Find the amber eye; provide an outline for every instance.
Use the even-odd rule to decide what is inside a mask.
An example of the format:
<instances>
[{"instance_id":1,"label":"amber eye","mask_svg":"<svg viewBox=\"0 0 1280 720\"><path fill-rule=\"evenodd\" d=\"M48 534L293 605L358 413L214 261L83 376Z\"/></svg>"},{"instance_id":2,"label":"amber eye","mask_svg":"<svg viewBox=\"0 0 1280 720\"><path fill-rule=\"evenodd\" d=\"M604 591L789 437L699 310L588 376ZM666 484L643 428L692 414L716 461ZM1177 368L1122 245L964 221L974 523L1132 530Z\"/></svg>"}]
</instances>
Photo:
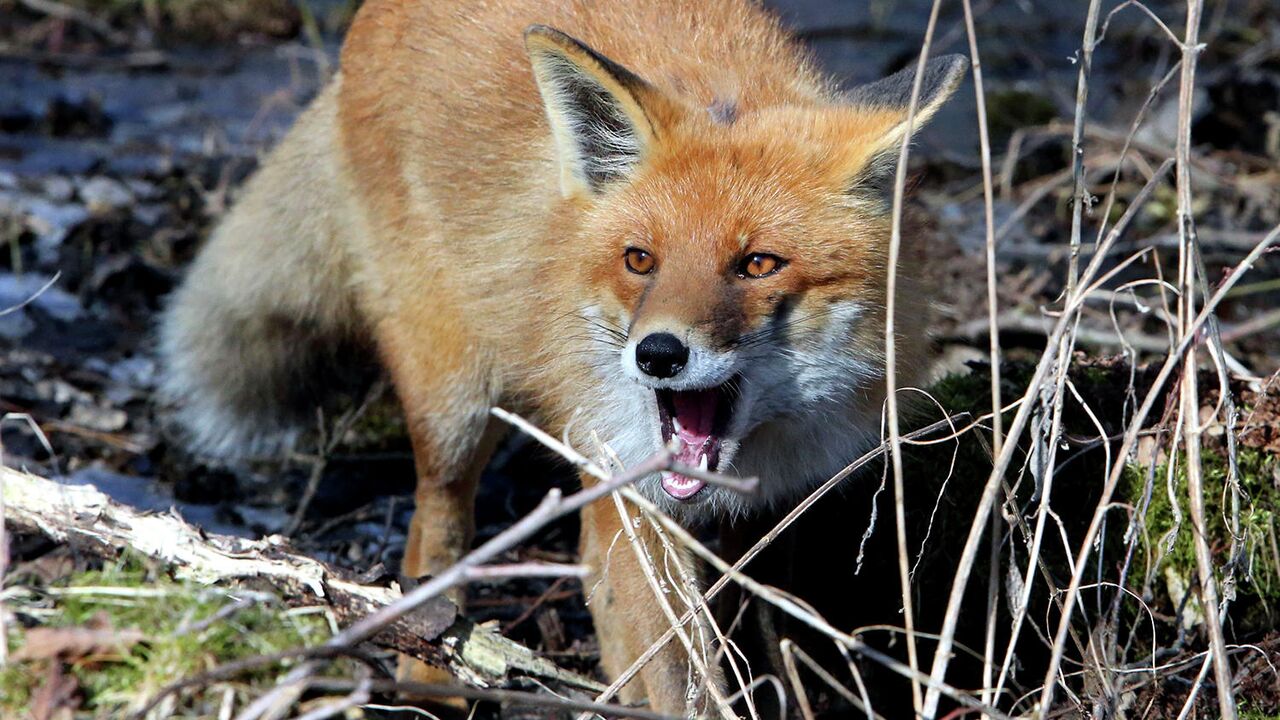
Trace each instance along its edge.
<instances>
[{"instance_id":1,"label":"amber eye","mask_svg":"<svg viewBox=\"0 0 1280 720\"><path fill-rule=\"evenodd\" d=\"M624 254L624 261L627 269L634 274L646 275L652 272L656 265L656 260L653 255L643 250L636 248L628 248Z\"/></svg>"},{"instance_id":2,"label":"amber eye","mask_svg":"<svg viewBox=\"0 0 1280 720\"><path fill-rule=\"evenodd\" d=\"M785 266L786 262L782 259L774 255L763 253L754 253L743 258L737 270L739 277L758 279L775 274Z\"/></svg>"}]
</instances>

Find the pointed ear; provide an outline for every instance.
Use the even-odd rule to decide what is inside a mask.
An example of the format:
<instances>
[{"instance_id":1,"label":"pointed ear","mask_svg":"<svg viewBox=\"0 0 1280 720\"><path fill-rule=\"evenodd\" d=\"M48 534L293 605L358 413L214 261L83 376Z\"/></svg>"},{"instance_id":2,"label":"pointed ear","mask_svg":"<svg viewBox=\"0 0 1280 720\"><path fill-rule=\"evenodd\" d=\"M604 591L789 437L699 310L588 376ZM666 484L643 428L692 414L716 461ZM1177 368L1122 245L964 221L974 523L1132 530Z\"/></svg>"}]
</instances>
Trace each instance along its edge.
<instances>
[{"instance_id":1,"label":"pointed ear","mask_svg":"<svg viewBox=\"0 0 1280 720\"><path fill-rule=\"evenodd\" d=\"M626 178L658 141L656 124L644 105L660 103L659 94L642 79L572 37L546 26L534 25L525 31L525 43L552 132L561 169L561 187L565 196L596 194L610 184Z\"/></svg>"},{"instance_id":2,"label":"pointed ear","mask_svg":"<svg viewBox=\"0 0 1280 720\"><path fill-rule=\"evenodd\" d=\"M906 131L907 117L916 76L916 66L912 65L884 79L856 87L846 92L844 96L846 103L863 110L895 113L901 117L880 139L878 144L887 146L900 145ZM959 85L969 65L967 58L957 53L929 60L925 67L911 130L915 132L925 125Z\"/></svg>"},{"instance_id":3,"label":"pointed ear","mask_svg":"<svg viewBox=\"0 0 1280 720\"><path fill-rule=\"evenodd\" d=\"M855 171L849 181L848 192L853 199L869 199L881 204L890 195L896 172L898 152L907 130L907 120L916 73L915 64L881 80L856 87L843 94L844 104L863 116L874 115L880 118L874 137L861 139L849 158ZM969 64L965 55L951 54L930 60L925 67L915 111L910 130L914 134L926 124L960 84Z\"/></svg>"}]
</instances>

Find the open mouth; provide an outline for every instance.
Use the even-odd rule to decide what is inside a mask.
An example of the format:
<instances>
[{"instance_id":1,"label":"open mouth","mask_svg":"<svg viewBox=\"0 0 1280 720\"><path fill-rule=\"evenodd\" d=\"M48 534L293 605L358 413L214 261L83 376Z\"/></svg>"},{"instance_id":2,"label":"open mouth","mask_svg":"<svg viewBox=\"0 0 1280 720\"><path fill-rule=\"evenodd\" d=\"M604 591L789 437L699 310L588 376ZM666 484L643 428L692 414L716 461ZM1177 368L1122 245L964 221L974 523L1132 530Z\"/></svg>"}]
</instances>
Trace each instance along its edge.
<instances>
[{"instance_id":1,"label":"open mouth","mask_svg":"<svg viewBox=\"0 0 1280 720\"><path fill-rule=\"evenodd\" d=\"M727 430L732 413L732 388L734 380L712 388L682 391L663 389L655 390L663 442L669 446L674 445L676 462L706 471L716 471L719 464L723 433ZM662 472L662 488L672 497L678 500L688 500L700 492L706 485L706 481L672 472Z\"/></svg>"}]
</instances>

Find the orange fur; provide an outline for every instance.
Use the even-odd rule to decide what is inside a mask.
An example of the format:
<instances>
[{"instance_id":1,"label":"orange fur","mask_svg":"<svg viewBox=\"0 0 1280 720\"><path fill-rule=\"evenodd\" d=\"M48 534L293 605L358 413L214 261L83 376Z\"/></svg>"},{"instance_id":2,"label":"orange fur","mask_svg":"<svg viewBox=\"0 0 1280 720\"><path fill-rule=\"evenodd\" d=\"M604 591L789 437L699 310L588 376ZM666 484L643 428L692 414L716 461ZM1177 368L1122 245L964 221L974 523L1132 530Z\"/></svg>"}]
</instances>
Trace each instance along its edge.
<instances>
[{"instance_id":1,"label":"orange fur","mask_svg":"<svg viewBox=\"0 0 1280 720\"><path fill-rule=\"evenodd\" d=\"M345 39L340 76L290 133L210 242L167 315L162 342L173 369L165 384L193 433L221 439L239 434L200 426L241 414L246 401L283 382L298 339L339 339L372 347L390 373L410 426L418 475L417 507L403 567L410 576L437 572L466 551L471 539L475 481L501 434L487 413L497 403L527 414L557 435L569 426L579 447L608 456L595 442L626 437L628 463L651 436L654 415L617 416L646 402L597 341L591 322L616 325L616 343L663 331L717 351L790 316L804 325L779 330L777 354L808 353L806 369L818 380L797 380L783 408L737 439L745 465L766 455L802 478L762 478L776 486L820 479L878 424L888 217L883 198L858 183L897 148L906 129L899 85L891 103L872 93L841 97L772 18L747 0L671 3L664 0L368 0ZM594 611L607 671L620 673L666 626L630 551L607 552L622 526L612 506L601 505L584 515L583 558L608 577ZM657 710L683 714L686 703L684 653L669 649L646 669L625 697L648 697ZM568 89L600 89L609 137L625 150L594 165L574 164L596 146L574 144L592 125L573 124L580 97L556 84L568 77ZM899 371L907 381L923 361L922 294L905 266ZM848 428L850 445L813 451L803 446L806 413L831 415L834 428ZM787 261L777 275L751 280L734 269L750 253L769 253ZM917 120L924 122L957 81L954 64L927 89ZM622 258L626 248L641 248L657 258L654 274L627 273ZM747 507L725 500L678 513L684 520ZM793 379L777 372L756 391L767 408L772 385ZM823 362L862 375L846 382ZM317 187L292 189L305 178Z\"/></svg>"}]
</instances>

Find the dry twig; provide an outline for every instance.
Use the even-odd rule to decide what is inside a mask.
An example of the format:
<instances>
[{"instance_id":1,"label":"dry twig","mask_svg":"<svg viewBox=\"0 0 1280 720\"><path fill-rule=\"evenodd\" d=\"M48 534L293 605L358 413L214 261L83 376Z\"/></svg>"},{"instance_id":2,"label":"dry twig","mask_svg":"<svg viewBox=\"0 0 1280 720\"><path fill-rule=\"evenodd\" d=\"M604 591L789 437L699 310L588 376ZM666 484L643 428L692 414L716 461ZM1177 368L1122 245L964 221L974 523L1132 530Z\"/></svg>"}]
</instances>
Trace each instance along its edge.
<instances>
[{"instance_id":1,"label":"dry twig","mask_svg":"<svg viewBox=\"0 0 1280 720\"><path fill-rule=\"evenodd\" d=\"M111 557L124 547L166 564L179 577L206 584L250 579L270 584L286 602L301 606L326 605L343 624L354 624L403 598L398 588L367 585L350 579L346 573L306 556L294 554L277 538L254 541L200 532L175 515L142 513L117 503L90 486L68 486L0 466L7 526L41 533L58 542L72 542L84 550ZM430 604L420 604L359 638L444 666L457 675L477 683L499 684L518 673L589 689L598 687L593 681L561 669L522 646L458 616L457 610L447 599L432 596ZM473 568L467 580L512 576L582 574L578 566L525 564ZM329 652L349 651L356 642L329 644Z\"/></svg>"},{"instance_id":2,"label":"dry twig","mask_svg":"<svg viewBox=\"0 0 1280 720\"><path fill-rule=\"evenodd\" d=\"M884 339L886 396L885 400L894 488L894 503L900 587L909 668L912 673L911 682L913 706L917 714L921 714L922 696L920 684L916 676L919 666L915 634L915 626L905 525L905 499L897 392L895 311L897 302L897 273L901 244L903 214L909 150L926 67L942 0L933 0L923 42L917 63L905 121L905 127L898 155L893 189L890 239L888 249Z\"/></svg>"}]
</instances>

